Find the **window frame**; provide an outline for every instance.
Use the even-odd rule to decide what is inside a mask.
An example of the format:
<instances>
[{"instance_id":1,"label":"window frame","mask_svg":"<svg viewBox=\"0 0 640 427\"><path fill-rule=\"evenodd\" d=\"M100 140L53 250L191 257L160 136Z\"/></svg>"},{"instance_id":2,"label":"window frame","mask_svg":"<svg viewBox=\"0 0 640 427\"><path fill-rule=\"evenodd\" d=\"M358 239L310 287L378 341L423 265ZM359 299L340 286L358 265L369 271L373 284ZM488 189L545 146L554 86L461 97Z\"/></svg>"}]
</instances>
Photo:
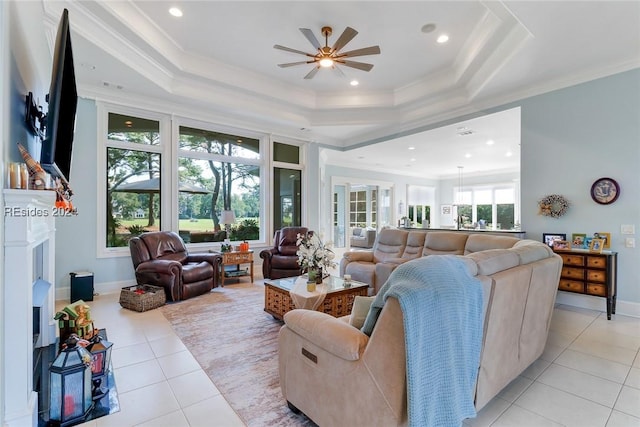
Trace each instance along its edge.
<instances>
[{"instance_id":1,"label":"window frame","mask_svg":"<svg viewBox=\"0 0 640 427\"><path fill-rule=\"evenodd\" d=\"M272 136L266 133L208 122L165 113L104 102L96 100L97 127L97 205L96 219L97 247L97 258L105 258L130 256L129 247L106 247L106 199L107 149L111 148L152 152L160 154L161 198L159 229L178 232L178 161L180 157L235 163L240 163L258 166L260 171L260 239L254 242L257 246L263 245L271 239L272 229L269 198L270 194L269 186L262 184L267 182L273 185L273 165L301 170L303 185L305 181L304 173L305 143L301 141L292 141L286 138L278 138L278 142L300 146L300 164L296 165L287 163L272 161ZM259 140L260 154L258 159L228 156L179 149L179 130L181 126L241 136ZM156 145L149 145L109 140L108 135L110 113L126 115L159 122L160 142ZM188 247L212 247L212 242L187 244ZM301 198L305 198L306 188L303 186ZM304 219L306 214L303 209L302 215Z\"/></svg>"},{"instance_id":2,"label":"window frame","mask_svg":"<svg viewBox=\"0 0 640 427\"><path fill-rule=\"evenodd\" d=\"M477 210L478 204L483 205L487 205L490 203L478 203L476 200L476 191L491 191L491 200L492 216L491 223L493 227L492 229L499 230L496 228L497 220L497 212L496 191L499 190L509 189L513 191L513 195L514 199L513 203L514 209L514 227L521 222L520 213L519 185L515 182L502 182L498 183L494 183L473 185L464 185L463 187L455 186L454 185L453 192L454 201L458 195L464 192L471 192L471 199L469 205L471 206L472 218L470 219L471 223L478 223L477 215L478 217ZM507 203L499 203L503 205Z\"/></svg>"},{"instance_id":3,"label":"window frame","mask_svg":"<svg viewBox=\"0 0 640 427\"><path fill-rule=\"evenodd\" d=\"M107 247L106 242L106 196L107 152L108 148L142 151L160 154L160 181L161 185L160 192L163 201L160 205L160 230L166 230L168 226L167 222L170 214L171 195L168 190L171 179L166 179L170 172L170 145L171 125L171 115L142 109L101 102L96 102L97 120L97 139L98 143L97 156L97 199L96 208L97 224L96 228L97 238L96 258L105 258L130 256L130 251L128 247ZM109 113L121 114L159 122L159 130L160 140L158 145L148 145L112 140L108 139Z\"/></svg>"}]
</instances>

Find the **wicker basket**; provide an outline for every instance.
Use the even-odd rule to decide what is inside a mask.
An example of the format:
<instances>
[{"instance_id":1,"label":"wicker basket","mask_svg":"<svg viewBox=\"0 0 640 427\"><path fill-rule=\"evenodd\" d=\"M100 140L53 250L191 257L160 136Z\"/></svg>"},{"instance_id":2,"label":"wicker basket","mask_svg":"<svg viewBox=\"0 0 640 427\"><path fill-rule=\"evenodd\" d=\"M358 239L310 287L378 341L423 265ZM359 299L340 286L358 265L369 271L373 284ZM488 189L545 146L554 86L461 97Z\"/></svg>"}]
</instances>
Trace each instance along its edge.
<instances>
[{"instance_id":1,"label":"wicker basket","mask_svg":"<svg viewBox=\"0 0 640 427\"><path fill-rule=\"evenodd\" d=\"M122 307L139 312L147 311L164 305L166 301L166 297L164 288L150 285L136 285L122 288L119 301Z\"/></svg>"}]
</instances>

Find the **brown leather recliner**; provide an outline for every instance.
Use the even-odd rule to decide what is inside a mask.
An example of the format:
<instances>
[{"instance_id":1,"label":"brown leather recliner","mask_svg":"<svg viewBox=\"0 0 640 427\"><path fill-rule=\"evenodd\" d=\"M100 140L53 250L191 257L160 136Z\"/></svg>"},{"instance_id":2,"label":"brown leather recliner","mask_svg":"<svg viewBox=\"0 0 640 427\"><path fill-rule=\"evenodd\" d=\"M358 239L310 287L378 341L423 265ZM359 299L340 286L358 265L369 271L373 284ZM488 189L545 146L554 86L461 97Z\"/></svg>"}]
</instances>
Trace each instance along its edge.
<instances>
[{"instance_id":1,"label":"brown leather recliner","mask_svg":"<svg viewBox=\"0 0 640 427\"><path fill-rule=\"evenodd\" d=\"M302 271L298 263L298 259L297 252L298 248L297 243L297 234L303 235L309 232L307 227L285 227L276 231L274 237L274 247L260 251L260 257L264 260L262 265L263 271L263 277L269 279L276 279L301 275Z\"/></svg>"},{"instance_id":2,"label":"brown leather recliner","mask_svg":"<svg viewBox=\"0 0 640 427\"><path fill-rule=\"evenodd\" d=\"M218 274L221 256L213 253L205 253L189 254L182 240L177 233L165 231L143 233L138 237L130 238L129 245L136 278L138 284L148 284L163 287L168 300L177 301L186 299L209 292L218 284Z\"/></svg>"}]
</instances>

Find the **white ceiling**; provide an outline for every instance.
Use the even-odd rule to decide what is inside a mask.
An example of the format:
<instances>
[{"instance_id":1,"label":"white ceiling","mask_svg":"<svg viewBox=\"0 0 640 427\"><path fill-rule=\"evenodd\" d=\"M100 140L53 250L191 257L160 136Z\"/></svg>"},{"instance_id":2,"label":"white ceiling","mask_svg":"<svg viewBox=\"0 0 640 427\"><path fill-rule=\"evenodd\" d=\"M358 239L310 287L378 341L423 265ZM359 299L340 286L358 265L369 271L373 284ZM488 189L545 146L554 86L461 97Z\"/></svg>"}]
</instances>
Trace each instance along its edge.
<instances>
[{"instance_id":1,"label":"white ceiling","mask_svg":"<svg viewBox=\"0 0 640 427\"><path fill-rule=\"evenodd\" d=\"M51 43L63 7L69 8L78 83L81 95L114 101L139 100L136 105L152 107L169 103L177 113L199 108L199 117L230 125L242 125L279 135L309 140L340 150L327 155L330 162L372 167L372 157L402 167L410 163L402 147L406 140L378 146L379 151L352 148L472 113L514 100L640 66L640 1L175 1L84 1L44 1L42 5ZM302 56L272 48L275 43L311 53L314 49L298 28L310 28L323 43L320 28L327 25L333 27L330 46L348 25L360 32L343 50L379 45L382 54L357 58L374 66L370 73L342 66L347 79L322 68L312 80L303 80L312 65L279 68L276 64L304 60ZM435 169L445 164L443 156L448 152L466 152L471 147L451 149L463 137L450 137L451 129L422 136L411 144L421 144L419 163L436 177L451 173ZM473 156L497 170L513 169L515 162L494 164L496 157L482 157L479 153ZM503 129L491 118L488 122L500 135L510 135L513 129ZM472 122L479 138L490 131L479 121ZM178 5L185 14L177 19L168 13L169 7ZM447 44L437 44L434 39L443 32L451 37ZM426 24L435 23L437 30L425 34L421 28ZM509 141L509 150L518 150L518 141ZM352 77L361 82L356 88L348 84ZM496 152L506 147L496 144L491 148Z\"/></svg>"}]
</instances>

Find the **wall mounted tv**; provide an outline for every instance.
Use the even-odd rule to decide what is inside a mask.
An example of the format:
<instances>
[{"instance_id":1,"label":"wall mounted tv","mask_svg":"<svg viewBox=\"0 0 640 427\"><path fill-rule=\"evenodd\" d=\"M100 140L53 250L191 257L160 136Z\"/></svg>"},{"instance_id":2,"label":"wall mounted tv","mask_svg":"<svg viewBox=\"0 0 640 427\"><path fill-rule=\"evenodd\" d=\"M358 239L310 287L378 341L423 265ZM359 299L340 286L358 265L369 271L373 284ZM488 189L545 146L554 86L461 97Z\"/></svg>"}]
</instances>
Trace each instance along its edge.
<instances>
[{"instance_id":1,"label":"wall mounted tv","mask_svg":"<svg viewBox=\"0 0 640 427\"><path fill-rule=\"evenodd\" d=\"M68 10L64 9L58 28L54 49L51 84L47 99L48 105L46 136L42 144L40 162L43 168L52 175L60 178L64 183L68 182L71 164L77 102L77 92L68 14Z\"/></svg>"}]
</instances>

